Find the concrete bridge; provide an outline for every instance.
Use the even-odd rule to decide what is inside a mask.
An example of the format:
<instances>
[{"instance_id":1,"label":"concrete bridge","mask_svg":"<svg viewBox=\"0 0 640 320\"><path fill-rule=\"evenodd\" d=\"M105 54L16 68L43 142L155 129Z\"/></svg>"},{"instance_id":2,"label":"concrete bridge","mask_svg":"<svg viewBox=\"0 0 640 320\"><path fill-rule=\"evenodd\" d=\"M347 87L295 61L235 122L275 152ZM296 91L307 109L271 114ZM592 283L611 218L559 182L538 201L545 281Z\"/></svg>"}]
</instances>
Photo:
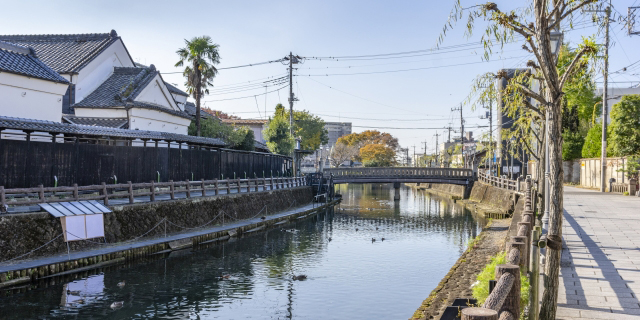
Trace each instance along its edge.
<instances>
[{"instance_id":1,"label":"concrete bridge","mask_svg":"<svg viewBox=\"0 0 640 320\"><path fill-rule=\"evenodd\" d=\"M322 170L324 177L333 176L333 184L356 183L394 183L395 192L395 199L399 200L399 193L400 183L436 183L466 185L470 185L474 178L472 169L446 168L404 167L369 167L367 168L330 168Z\"/></svg>"}]
</instances>

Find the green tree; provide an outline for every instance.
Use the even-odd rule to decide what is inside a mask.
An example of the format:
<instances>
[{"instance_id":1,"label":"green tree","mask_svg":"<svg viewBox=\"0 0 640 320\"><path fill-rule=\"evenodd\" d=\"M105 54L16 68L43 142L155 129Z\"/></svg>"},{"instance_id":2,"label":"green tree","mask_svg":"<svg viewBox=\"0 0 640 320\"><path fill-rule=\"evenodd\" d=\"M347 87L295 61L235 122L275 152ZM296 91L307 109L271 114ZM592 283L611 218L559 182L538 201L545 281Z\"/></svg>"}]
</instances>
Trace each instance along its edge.
<instances>
[{"instance_id":1,"label":"green tree","mask_svg":"<svg viewBox=\"0 0 640 320\"><path fill-rule=\"evenodd\" d=\"M254 151L254 147L253 142L254 138L253 131L246 127L235 127L222 123L219 119L211 118L202 119L201 126L201 136L220 139L227 143L229 148L240 150ZM197 135L197 129L195 121L192 121L188 128L188 135ZM252 141L250 147L248 141Z\"/></svg>"},{"instance_id":2,"label":"green tree","mask_svg":"<svg viewBox=\"0 0 640 320\"><path fill-rule=\"evenodd\" d=\"M186 46L176 51L180 59L175 65L177 67L182 67L187 61L188 65L184 69L183 74L187 80L185 84L187 88L188 93L190 93L196 101L196 115L195 120L196 132L195 136L201 136L201 99L203 92L209 94L208 87L213 85L212 81L217 73L215 66L220 62L219 49L219 45L213 43L209 36L204 36L200 37L195 37L190 40L185 40Z\"/></svg>"},{"instance_id":3,"label":"green tree","mask_svg":"<svg viewBox=\"0 0 640 320\"><path fill-rule=\"evenodd\" d=\"M328 143L328 131L324 128L325 122L321 118L312 114L305 110L299 111L294 110L294 137L301 137L301 149L306 150L317 150L320 146ZM285 110L285 116L287 120L289 117L289 112ZM279 104L284 109L283 105Z\"/></svg>"},{"instance_id":4,"label":"green tree","mask_svg":"<svg viewBox=\"0 0 640 320\"><path fill-rule=\"evenodd\" d=\"M602 126L599 122L589 129L583 145L581 155L582 153L582 158L595 158L601 156L601 152L602 140L601 141L602 133Z\"/></svg>"},{"instance_id":5,"label":"green tree","mask_svg":"<svg viewBox=\"0 0 640 320\"><path fill-rule=\"evenodd\" d=\"M283 106L278 104L273 118L271 118L264 132L264 136L267 142L267 146L271 152L283 155L289 155L293 152L294 146L294 140L290 133L289 121Z\"/></svg>"},{"instance_id":6,"label":"green tree","mask_svg":"<svg viewBox=\"0 0 640 320\"><path fill-rule=\"evenodd\" d=\"M624 156L640 154L640 95L626 95L621 98L621 101L617 103L612 107L611 114L611 122L609 130L610 136L610 141L608 153L614 156Z\"/></svg>"},{"instance_id":7,"label":"green tree","mask_svg":"<svg viewBox=\"0 0 640 320\"><path fill-rule=\"evenodd\" d=\"M254 131L247 127L242 126L244 127L241 127L236 130L242 138L241 142L239 144L236 148L237 150L254 151L255 149L255 138Z\"/></svg>"},{"instance_id":8,"label":"green tree","mask_svg":"<svg viewBox=\"0 0 640 320\"><path fill-rule=\"evenodd\" d=\"M587 61L568 78L563 90L563 129L573 131L581 130L584 135L591 125L592 115L597 104L601 99L595 94L596 86L593 78L595 68L588 66L593 66L593 62ZM568 43L564 43L560 50L557 65L558 73L564 74L567 68L579 52L578 48L571 50Z\"/></svg>"},{"instance_id":9,"label":"green tree","mask_svg":"<svg viewBox=\"0 0 640 320\"><path fill-rule=\"evenodd\" d=\"M584 143L585 143L585 139L580 132L574 132L566 131L562 134L563 138L563 142L562 157L564 161L568 161L576 159L581 157Z\"/></svg>"}]
</instances>

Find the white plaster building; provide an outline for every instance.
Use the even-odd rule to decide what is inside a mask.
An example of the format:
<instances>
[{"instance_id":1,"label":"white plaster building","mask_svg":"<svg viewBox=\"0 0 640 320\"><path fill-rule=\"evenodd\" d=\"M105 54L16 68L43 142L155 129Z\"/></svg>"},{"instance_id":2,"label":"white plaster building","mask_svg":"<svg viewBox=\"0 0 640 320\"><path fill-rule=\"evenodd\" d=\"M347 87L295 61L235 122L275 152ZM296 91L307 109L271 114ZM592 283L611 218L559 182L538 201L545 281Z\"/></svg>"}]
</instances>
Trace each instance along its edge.
<instances>
[{"instance_id":1,"label":"white plaster building","mask_svg":"<svg viewBox=\"0 0 640 320\"><path fill-rule=\"evenodd\" d=\"M169 87L154 67L137 67L121 39L113 29L110 33L98 34L54 35L10 35L0 36L0 40L24 47L31 47L40 60L67 81L64 97L57 99L58 107L56 112L51 111L49 107L35 101L18 116L24 118L54 121L62 121L75 124L158 131L171 133L186 134L192 117L187 114L184 109L188 95L173 86ZM3 112L0 115L7 116L12 114ZM12 82L12 78L4 82Z\"/></svg>"},{"instance_id":2,"label":"white plaster building","mask_svg":"<svg viewBox=\"0 0 640 320\"><path fill-rule=\"evenodd\" d=\"M39 60L32 49L0 41L0 115L7 117L27 118L37 114L40 120L60 121L62 112L61 103L68 86L68 81Z\"/></svg>"}]
</instances>

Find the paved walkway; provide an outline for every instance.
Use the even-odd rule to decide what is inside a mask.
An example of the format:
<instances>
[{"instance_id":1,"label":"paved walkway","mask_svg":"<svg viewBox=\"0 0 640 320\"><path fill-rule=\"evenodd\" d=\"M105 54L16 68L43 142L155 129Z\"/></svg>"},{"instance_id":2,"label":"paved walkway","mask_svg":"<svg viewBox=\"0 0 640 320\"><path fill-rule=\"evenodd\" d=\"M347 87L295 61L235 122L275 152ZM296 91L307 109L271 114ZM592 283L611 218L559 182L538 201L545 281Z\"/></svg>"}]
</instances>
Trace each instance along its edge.
<instances>
[{"instance_id":1,"label":"paved walkway","mask_svg":"<svg viewBox=\"0 0 640 320\"><path fill-rule=\"evenodd\" d=\"M565 210L563 228L564 249L562 255L557 319L640 319L640 222L640 198L599 192L565 186L564 201Z\"/></svg>"}]
</instances>

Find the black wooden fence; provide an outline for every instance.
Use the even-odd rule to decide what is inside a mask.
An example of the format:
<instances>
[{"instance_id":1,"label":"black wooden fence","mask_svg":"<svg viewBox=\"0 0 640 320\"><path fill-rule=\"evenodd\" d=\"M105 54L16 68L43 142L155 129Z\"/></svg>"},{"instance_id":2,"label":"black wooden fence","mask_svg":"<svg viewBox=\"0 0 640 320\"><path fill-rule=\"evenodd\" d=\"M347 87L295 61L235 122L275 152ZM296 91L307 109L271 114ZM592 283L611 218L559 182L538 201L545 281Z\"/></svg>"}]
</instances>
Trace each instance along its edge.
<instances>
[{"instance_id":1,"label":"black wooden fence","mask_svg":"<svg viewBox=\"0 0 640 320\"><path fill-rule=\"evenodd\" d=\"M7 188L24 188L35 187L42 184L46 187L53 187L57 176L57 186L86 185L105 183L126 182L173 181L212 179L268 177L286 176L290 173L291 159L283 156L264 153L248 152L226 149L185 149L158 147L117 146L101 144L73 143L59 143L11 140L1 139L0 144L0 186Z\"/></svg>"}]
</instances>

